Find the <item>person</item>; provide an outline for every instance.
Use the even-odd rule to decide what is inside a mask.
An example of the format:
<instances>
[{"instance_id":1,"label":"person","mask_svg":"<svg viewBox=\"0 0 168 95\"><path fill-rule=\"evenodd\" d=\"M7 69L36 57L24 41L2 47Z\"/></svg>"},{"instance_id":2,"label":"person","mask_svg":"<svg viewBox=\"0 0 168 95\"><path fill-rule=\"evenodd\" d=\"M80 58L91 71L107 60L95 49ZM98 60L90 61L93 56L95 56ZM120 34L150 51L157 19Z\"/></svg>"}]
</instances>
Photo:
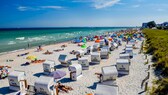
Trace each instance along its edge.
<instances>
[{"instance_id":1,"label":"person","mask_svg":"<svg viewBox=\"0 0 168 95\"><path fill-rule=\"evenodd\" d=\"M59 81L57 87L62 90L68 93L68 90L74 90L72 88L61 84Z\"/></svg>"},{"instance_id":2,"label":"person","mask_svg":"<svg viewBox=\"0 0 168 95\"><path fill-rule=\"evenodd\" d=\"M29 49L30 45L28 42L28 47Z\"/></svg>"}]
</instances>

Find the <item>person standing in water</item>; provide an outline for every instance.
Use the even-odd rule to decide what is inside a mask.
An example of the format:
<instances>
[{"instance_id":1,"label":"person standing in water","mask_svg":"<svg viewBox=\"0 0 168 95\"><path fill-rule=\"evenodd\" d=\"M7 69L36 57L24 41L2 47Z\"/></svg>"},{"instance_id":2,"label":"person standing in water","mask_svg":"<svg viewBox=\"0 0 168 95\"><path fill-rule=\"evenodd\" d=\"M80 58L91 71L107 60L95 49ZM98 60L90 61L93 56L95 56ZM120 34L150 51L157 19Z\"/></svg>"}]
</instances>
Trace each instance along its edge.
<instances>
[{"instance_id":1,"label":"person standing in water","mask_svg":"<svg viewBox=\"0 0 168 95\"><path fill-rule=\"evenodd\" d=\"M29 49L30 45L28 42L28 47Z\"/></svg>"}]
</instances>

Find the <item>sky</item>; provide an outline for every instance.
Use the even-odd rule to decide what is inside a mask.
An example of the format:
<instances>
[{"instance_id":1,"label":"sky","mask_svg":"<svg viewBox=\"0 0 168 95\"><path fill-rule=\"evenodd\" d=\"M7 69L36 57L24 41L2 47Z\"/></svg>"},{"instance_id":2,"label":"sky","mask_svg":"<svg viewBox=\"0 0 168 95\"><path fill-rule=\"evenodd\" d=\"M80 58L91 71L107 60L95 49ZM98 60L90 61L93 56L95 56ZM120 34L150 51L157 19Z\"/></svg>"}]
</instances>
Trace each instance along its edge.
<instances>
[{"instance_id":1,"label":"sky","mask_svg":"<svg viewBox=\"0 0 168 95\"><path fill-rule=\"evenodd\" d=\"M89 27L87 26L94 27L102 27L108 26L106 27L119 26L140 26L144 22L153 21L153 19L157 23L161 23L167 21L168 21L168 0L1 0L0 7L0 28L11 28L32 27Z\"/></svg>"}]
</instances>

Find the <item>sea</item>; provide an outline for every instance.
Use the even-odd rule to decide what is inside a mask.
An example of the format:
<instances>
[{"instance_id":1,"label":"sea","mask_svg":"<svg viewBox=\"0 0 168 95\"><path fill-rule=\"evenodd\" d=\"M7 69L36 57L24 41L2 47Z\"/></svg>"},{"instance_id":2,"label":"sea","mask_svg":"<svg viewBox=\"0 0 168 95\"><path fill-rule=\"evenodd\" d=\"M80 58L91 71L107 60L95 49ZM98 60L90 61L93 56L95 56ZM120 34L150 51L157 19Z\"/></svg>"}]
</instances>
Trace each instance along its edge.
<instances>
[{"instance_id":1,"label":"sea","mask_svg":"<svg viewBox=\"0 0 168 95\"><path fill-rule=\"evenodd\" d=\"M128 29L129 28L134 28L132 27L66 27L62 28L10 28L0 29L0 54L2 54L10 52L14 52L19 50L23 50L28 48L28 44L29 44L29 48L38 47L36 46L42 45L46 45L58 43L63 42L70 41L77 37L84 36L89 36L100 35L107 32L111 32Z\"/></svg>"}]
</instances>

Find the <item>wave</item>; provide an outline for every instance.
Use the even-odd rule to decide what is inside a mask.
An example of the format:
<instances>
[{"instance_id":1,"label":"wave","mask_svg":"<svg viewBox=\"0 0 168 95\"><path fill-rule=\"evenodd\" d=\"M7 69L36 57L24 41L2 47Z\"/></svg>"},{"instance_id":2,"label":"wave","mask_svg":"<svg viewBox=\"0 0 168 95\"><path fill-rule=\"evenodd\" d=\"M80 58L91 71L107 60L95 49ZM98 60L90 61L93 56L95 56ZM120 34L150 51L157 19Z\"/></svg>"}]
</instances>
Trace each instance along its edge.
<instances>
[{"instance_id":1,"label":"wave","mask_svg":"<svg viewBox=\"0 0 168 95\"><path fill-rule=\"evenodd\" d=\"M24 37L17 37L16 40L24 40L26 38Z\"/></svg>"},{"instance_id":2,"label":"wave","mask_svg":"<svg viewBox=\"0 0 168 95\"><path fill-rule=\"evenodd\" d=\"M13 41L9 41L8 44L8 45L12 45L17 43Z\"/></svg>"}]
</instances>

